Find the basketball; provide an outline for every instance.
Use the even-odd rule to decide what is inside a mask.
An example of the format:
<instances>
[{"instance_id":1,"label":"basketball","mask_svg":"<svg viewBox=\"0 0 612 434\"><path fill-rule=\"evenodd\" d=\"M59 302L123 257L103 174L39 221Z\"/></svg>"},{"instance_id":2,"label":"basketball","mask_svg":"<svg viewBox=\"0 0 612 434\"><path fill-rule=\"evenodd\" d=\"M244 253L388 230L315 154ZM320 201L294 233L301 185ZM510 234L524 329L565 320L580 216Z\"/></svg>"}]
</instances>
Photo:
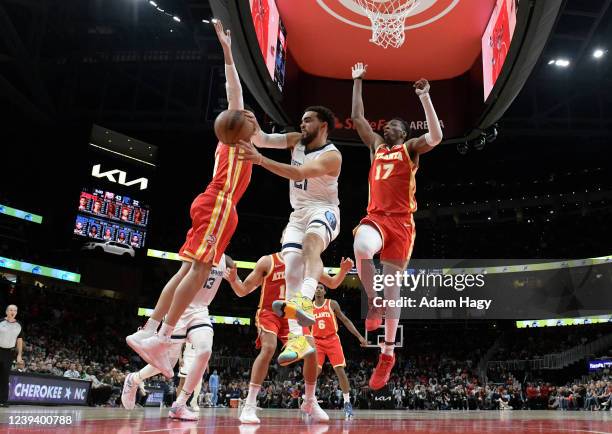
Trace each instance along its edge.
<instances>
[{"instance_id":1,"label":"basketball","mask_svg":"<svg viewBox=\"0 0 612 434\"><path fill-rule=\"evenodd\" d=\"M214 123L214 130L217 137L223 144L234 145L240 140L248 141L254 132L254 126L247 118L241 110L225 110L218 115Z\"/></svg>"}]
</instances>

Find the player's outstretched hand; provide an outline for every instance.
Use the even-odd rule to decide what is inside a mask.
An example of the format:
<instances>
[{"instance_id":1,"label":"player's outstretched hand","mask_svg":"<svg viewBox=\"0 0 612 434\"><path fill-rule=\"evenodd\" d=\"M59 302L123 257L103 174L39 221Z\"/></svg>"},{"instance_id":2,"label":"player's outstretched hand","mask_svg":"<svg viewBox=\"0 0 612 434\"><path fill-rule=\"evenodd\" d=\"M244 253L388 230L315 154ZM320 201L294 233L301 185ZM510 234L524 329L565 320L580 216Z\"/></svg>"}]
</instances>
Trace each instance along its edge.
<instances>
[{"instance_id":1,"label":"player's outstretched hand","mask_svg":"<svg viewBox=\"0 0 612 434\"><path fill-rule=\"evenodd\" d=\"M429 82L425 79L421 79L415 82L413 86L415 89L416 94L420 96L424 94L429 93L430 87Z\"/></svg>"},{"instance_id":2,"label":"player's outstretched hand","mask_svg":"<svg viewBox=\"0 0 612 434\"><path fill-rule=\"evenodd\" d=\"M243 114L244 114L248 121L252 123L254 127L254 134L257 134L261 129L259 124L254 113L248 110L243 110Z\"/></svg>"},{"instance_id":3,"label":"player's outstretched hand","mask_svg":"<svg viewBox=\"0 0 612 434\"><path fill-rule=\"evenodd\" d=\"M367 66L360 62L357 62L352 68L352 78L355 79L361 79L365 78L365 75L367 70Z\"/></svg>"},{"instance_id":4,"label":"player's outstretched hand","mask_svg":"<svg viewBox=\"0 0 612 434\"><path fill-rule=\"evenodd\" d=\"M352 259L348 257L346 258L342 257L341 261L340 266L341 271L345 271L346 272L350 271L354 266L354 263Z\"/></svg>"},{"instance_id":5,"label":"player's outstretched hand","mask_svg":"<svg viewBox=\"0 0 612 434\"><path fill-rule=\"evenodd\" d=\"M223 275L224 279L231 283L235 282L237 278L237 268L235 267L233 268L226 268Z\"/></svg>"},{"instance_id":6,"label":"player's outstretched hand","mask_svg":"<svg viewBox=\"0 0 612 434\"><path fill-rule=\"evenodd\" d=\"M224 30L222 22L218 19L213 19L213 23L218 39L222 46L227 48L231 48L231 33L229 29L225 31Z\"/></svg>"},{"instance_id":7,"label":"player's outstretched hand","mask_svg":"<svg viewBox=\"0 0 612 434\"><path fill-rule=\"evenodd\" d=\"M359 339L360 343L360 346L363 347L367 346L368 344L368 342L362 335Z\"/></svg>"},{"instance_id":8,"label":"player's outstretched hand","mask_svg":"<svg viewBox=\"0 0 612 434\"><path fill-rule=\"evenodd\" d=\"M240 151L238 157L239 160L247 161L251 161L255 164L261 164L263 159L263 155L258 151L252 143L243 140L239 140L238 144Z\"/></svg>"}]
</instances>

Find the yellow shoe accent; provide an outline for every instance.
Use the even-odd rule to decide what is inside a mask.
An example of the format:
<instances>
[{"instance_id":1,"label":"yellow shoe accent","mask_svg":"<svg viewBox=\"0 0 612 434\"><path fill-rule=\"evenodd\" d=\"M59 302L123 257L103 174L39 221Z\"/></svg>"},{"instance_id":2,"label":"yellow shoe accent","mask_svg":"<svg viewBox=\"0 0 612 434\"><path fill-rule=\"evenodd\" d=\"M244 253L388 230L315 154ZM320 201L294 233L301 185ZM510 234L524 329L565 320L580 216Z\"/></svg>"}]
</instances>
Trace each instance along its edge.
<instances>
[{"instance_id":1,"label":"yellow shoe accent","mask_svg":"<svg viewBox=\"0 0 612 434\"><path fill-rule=\"evenodd\" d=\"M280 366L286 366L300 360L309 355L315 352L315 350L308 341L305 336L289 334L287 343L277 360Z\"/></svg>"},{"instance_id":2,"label":"yellow shoe accent","mask_svg":"<svg viewBox=\"0 0 612 434\"><path fill-rule=\"evenodd\" d=\"M289 319L296 319L299 325L303 327L311 327L314 323L314 307L313 302L309 298L299 295L287 301L277 300L272 305L274 311L280 316Z\"/></svg>"}]
</instances>

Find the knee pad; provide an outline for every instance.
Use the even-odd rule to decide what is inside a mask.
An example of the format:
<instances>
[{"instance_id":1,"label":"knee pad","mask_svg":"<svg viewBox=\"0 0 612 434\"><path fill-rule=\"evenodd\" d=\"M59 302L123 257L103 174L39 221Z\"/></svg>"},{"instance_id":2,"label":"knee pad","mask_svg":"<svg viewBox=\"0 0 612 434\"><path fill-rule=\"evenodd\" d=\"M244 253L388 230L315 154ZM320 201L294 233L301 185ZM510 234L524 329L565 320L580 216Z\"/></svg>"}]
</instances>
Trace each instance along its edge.
<instances>
[{"instance_id":1,"label":"knee pad","mask_svg":"<svg viewBox=\"0 0 612 434\"><path fill-rule=\"evenodd\" d=\"M201 357L205 355L211 356L210 355L212 351L213 339L213 330L208 327L202 327L200 330L192 332L190 336L190 341L195 351L197 357Z\"/></svg>"}]
</instances>

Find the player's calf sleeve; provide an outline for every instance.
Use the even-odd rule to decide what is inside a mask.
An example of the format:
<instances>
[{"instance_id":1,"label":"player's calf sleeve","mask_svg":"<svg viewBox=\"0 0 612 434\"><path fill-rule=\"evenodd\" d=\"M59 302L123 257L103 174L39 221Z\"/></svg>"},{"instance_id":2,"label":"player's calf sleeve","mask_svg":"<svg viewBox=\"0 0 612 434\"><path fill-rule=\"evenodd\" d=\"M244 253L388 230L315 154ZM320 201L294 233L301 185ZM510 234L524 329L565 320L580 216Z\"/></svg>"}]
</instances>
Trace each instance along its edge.
<instances>
[{"instance_id":1,"label":"player's calf sleeve","mask_svg":"<svg viewBox=\"0 0 612 434\"><path fill-rule=\"evenodd\" d=\"M289 251L282 256L285 263L286 298L288 300L296 296L300 291L304 276L304 265L302 255L295 252Z\"/></svg>"},{"instance_id":2,"label":"player's calf sleeve","mask_svg":"<svg viewBox=\"0 0 612 434\"><path fill-rule=\"evenodd\" d=\"M373 256L382 248L382 239L378 231L370 225L361 225L356 232L353 246L358 274L363 285L367 295L371 299L376 296L376 292L373 287L373 277L375 273L375 269L372 260Z\"/></svg>"},{"instance_id":3,"label":"player's calf sleeve","mask_svg":"<svg viewBox=\"0 0 612 434\"><path fill-rule=\"evenodd\" d=\"M195 350L195 355L193 363L189 372L185 380L183 390L190 393L194 391L196 385L201 379L208 364L212 352L213 332L209 327L202 327L203 330L198 332L193 332L191 338L191 342Z\"/></svg>"}]
</instances>

